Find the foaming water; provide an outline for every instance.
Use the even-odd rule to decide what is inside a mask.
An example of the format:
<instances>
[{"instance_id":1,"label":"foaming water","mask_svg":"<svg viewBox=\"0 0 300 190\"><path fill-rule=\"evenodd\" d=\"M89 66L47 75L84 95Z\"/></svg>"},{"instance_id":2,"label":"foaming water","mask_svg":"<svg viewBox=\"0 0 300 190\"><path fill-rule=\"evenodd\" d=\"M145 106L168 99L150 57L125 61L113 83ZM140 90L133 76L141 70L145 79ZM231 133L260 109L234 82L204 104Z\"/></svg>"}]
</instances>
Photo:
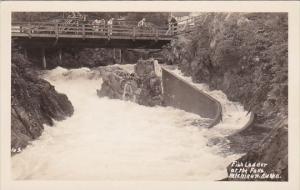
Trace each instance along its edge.
<instances>
[{"instance_id":1,"label":"foaming water","mask_svg":"<svg viewBox=\"0 0 300 190\"><path fill-rule=\"evenodd\" d=\"M21 153L12 157L12 171L14 179L45 179L68 180L218 180L227 176L226 168L229 163L240 156L235 154L224 154L224 146L214 145L208 146L210 139L215 136L224 137L236 129L230 125L231 120L224 118L222 126L218 128L207 129L203 127L195 127L192 123L196 120L205 123L208 119L201 118L197 115L169 107L150 107L142 106L132 102L105 98L99 98L96 94L96 89L100 89L102 81L98 71L85 68L68 70L59 67L45 73L44 78L54 85L56 90L67 95L74 107L74 115L66 120L58 122L52 127L46 126L44 133ZM242 121L235 121L236 125Z\"/></svg>"}]
</instances>

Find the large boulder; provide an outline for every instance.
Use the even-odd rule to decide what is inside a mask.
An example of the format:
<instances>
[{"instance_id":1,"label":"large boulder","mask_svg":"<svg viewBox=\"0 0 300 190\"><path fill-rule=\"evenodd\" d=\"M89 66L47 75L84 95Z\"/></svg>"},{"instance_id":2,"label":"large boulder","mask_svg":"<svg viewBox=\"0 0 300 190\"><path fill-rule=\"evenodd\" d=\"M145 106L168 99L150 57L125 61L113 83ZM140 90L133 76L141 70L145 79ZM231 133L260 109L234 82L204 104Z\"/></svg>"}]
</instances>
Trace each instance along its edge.
<instances>
[{"instance_id":1,"label":"large boulder","mask_svg":"<svg viewBox=\"0 0 300 190\"><path fill-rule=\"evenodd\" d=\"M99 97L108 96L106 97L127 100L133 101L139 104L149 106L162 105L162 96L161 79L157 75L155 71L154 60L139 60L134 69L135 72L131 73L119 67L109 67L108 69L102 70L102 73L101 73L103 81L101 89L96 91Z\"/></svg>"},{"instance_id":2,"label":"large boulder","mask_svg":"<svg viewBox=\"0 0 300 190\"><path fill-rule=\"evenodd\" d=\"M101 89L97 91L98 97L102 97L106 96L113 99L124 99L128 100L131 96L133 101L135 96L139 94L137 87L137 78L132 74L131 74L127 71L119 67L108 67L105 69L100 70L102 78L103 81Z\"/></svg>"}]
</instances>

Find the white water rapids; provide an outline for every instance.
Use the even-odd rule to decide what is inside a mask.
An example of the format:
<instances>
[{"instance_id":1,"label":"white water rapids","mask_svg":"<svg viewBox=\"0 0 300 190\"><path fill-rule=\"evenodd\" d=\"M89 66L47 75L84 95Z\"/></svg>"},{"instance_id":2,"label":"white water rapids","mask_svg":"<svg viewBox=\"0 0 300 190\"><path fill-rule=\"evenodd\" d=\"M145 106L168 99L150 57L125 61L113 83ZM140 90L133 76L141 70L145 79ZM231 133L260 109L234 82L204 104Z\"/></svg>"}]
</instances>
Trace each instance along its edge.
<instances>
[{"instance_id":1,"label":"white water rapids","mask_svg":"<svg viewBox=\"0 0 300 190\"><path fill-rule=\"evenodd\" d=\"M14 179L54 180L218 180L227 176L226 168L229 163L241 156L228 152L227 142L224 137L234 132L245 124L248 120L246 113L239 104L228 101L225 95L219 91L211 92L223 105L223 122L210 129L192 125L193 121L199 120L204 122L208 120L191 113L169 107L146 107L127 101L99 98L96 93L96 89L100 89L102 80L95 71L85 68L69 70L59 67L48 72L43 76L55 87L58 92L65 93L74 106L74 114L65 120L56 122L53 127L45 126L45 130L40 138L32 142L23 152L12 157L12 174ZM215 145L210 145L211 139L224 139Z\"/></svg>"}]
</instances>

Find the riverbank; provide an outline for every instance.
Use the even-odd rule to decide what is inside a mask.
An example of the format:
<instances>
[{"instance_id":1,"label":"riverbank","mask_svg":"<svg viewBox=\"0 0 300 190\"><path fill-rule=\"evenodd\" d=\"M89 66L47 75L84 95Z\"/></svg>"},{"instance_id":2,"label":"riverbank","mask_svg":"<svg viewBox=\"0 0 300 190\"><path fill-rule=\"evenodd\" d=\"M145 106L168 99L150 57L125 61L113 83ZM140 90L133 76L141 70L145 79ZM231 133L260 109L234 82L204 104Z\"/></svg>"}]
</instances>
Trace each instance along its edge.
<instances>
[{"instance_id":1,"label":"riverbank","mask_svg":"<svg viewBox=\"0 0 300 190\"><path fill-rule=\"evenodd\" d=\"M51 84L44 80L38 77L38 72L33 67L32 63L29 61L21 54L17 51L13 51L12 55L11 70L11 79L12 83L11 88L11 151L12 155L20 152L33 140L38 138L44 132L44 125L52 126L54 120L60 121L73 114L73 107L66 95L57 92Z\"/></svg>"}]
</instances>

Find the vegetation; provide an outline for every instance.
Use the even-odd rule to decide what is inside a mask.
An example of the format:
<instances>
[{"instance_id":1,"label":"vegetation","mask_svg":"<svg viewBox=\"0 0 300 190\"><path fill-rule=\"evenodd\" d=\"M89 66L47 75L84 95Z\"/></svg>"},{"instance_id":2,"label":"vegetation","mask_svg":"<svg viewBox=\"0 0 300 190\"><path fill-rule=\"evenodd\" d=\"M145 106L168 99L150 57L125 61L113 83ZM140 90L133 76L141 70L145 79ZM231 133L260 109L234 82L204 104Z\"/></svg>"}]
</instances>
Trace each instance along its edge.
<instances>
[{"instance_id":1,"label":"vegetation","mask_svg":"<svg viewBox=\"0 0 300 190\"><path fill-rule=\"evenodd\" d=\"M254 111L259 114L259 112L263 111L262 115L271 113L267 110L273 109L275 118L278 112L287 115L287 61L288 48L287 39L288 35L287 14L281 13L275 13L271 14L265 13L208 13L203 15L203 23L194 34L180 38L164 51L170 62L179 65L182 71L188 75L191 75L194 81L209 83L212 88L221 89L228 94L229 98L233 100L241 100L248 110ZM262 101L266 103L261 105Z\"/></svg>"},{"instance_id":2,"label":"vegetation","mask_svg":"<svg viewBox=\"0 0 300 190\"><path fill-rule=\"evenodd\" d=\"M285 13L203 13L201 23L195 32L190 35L183 36L174 41L170 46L165 48L164 53L169 60L169 64L178 64L183 73L192 77L195 82L208 83L212 89L219 89L226 93L229 99L240 102L244 105L246 109L254 113L255 117L251 127L245 131L234 136L229 137L235 150L239 149L243 152L249 152L241 160L259 161L268 162L270 166L269 170L274 170L283 176L281 180L287 180L287 128L288 106L288 15ZM259 143L264 137L266 140Z\"/></svg>"},{"instance_id":3,"label":"vegetation","mask_svg":"<svg viewBox=\"0 0 300 190\"><path fill-rule=\"evenodd\" d=\"M111 18L123 18L130 21L138 21L142 19L142 18L146 18L146 22L147 21L160 26L165 25L168 23L168 19L169 13L161 12L152 12L154 13L144 12L81 12L82 15L86 15L88 20L101 19L109 20ZM31 21L29 22L36 21L47 21L62 18L60 19L65 18L72 13L68 12L14 12L12 15L12 21L22 21L26 22Z\"/></svg>"}]
</instances>

